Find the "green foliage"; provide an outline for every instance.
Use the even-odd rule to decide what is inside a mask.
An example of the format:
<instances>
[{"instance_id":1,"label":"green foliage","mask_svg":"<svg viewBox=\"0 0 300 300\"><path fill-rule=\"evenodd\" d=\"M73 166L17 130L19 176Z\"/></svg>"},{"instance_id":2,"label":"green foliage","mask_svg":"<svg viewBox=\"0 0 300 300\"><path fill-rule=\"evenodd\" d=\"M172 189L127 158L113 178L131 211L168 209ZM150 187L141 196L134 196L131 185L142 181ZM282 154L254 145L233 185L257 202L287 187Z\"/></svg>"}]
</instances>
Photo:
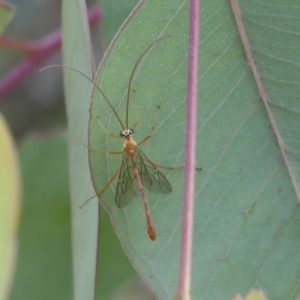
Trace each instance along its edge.
<instances>
[{"instance_id":1,"label":"green foliage","mask_svg":"<svg viewBox=\"0 0 300 300\"><path fill-rule=\"evenodd\" d=\"M20 157L22 169L24 202L22 206L22 217L19 230L20 240L17 268L10 299L14 300L27 298L34 299L72 299L72 271L70 211L68 180L67 144L65 135L59 134L54 137L41 139L31 138L27 139L20 149ZM99 274L99 299L104 299L116 289L124 280L135 275L117 240L111 227L109 218L103 214L102 221L103 230L101 230L101 256L100 265L106 272ZM0 211L6 213L5 208Z\"/></svg>"},{"instance_id":2,"label":"green foliage","mask_svg":"<svg viewBox=\"0 0 300 300\"><path fill-rule=\"evenodd\" d=\"M101 272L98 296L102 299L114 290L125 279L132 277L134 273L120 246L116 241L116 237L106 234L111 231L111 227L107 227L108 218L104 215L105 222L101 223L102 231L98 232L99 217L98 212L98 204L96 200L90 202L80 210L79 206L87 199L95 194L90 181L90 174L88 164L87 150L85 146L87 142L87 136L90 99L90 94L92 87L91 83L82 76L69 70L64 70L64 78L68 119L69 141L70 181L72 213L72 248L74 272L74 297L79 300L94 296L94 279L96 275L96 263L99 240L101 247L100 251L99 272ZM91 78L92 74L92 61L90 48L89 33L82 4L79 0L75 7L71 1L65 1L63 8L63 18L64 48L63 46L64 65L74 68L83 72ZM109 268L106 273L105 268Z\"/></svg>"},{"instance_id":3,"label":"green foliage","mask_svg":"<svg viewBox=\"0 0 300 300\"><path fill-rule=\"evenodd\" d=\"M14 12L14 10L13 6L12 6L7 3L3 2L4 3L0 3L0 33L1 35L3 31L6 26L10 20L13 16Z\"/></svg>"},{"instance_id":4,"label":"green foliage","mask_svg":"<svg viewBox=\"0 0 300 300\"><path fill-rule=\"evenodd\" d=\"M50 139L41 139L29 138L22 146L20 150L20 158L22 170L23 190L23 195L22 215L19 232L20 237L17 269L10 300L21 299L70 299L72 294L72 272L70 238L70 217L67 166L67 151L65 136L58 135Z\"/></svg>"},{"instance_id":5,"label":"green foliage","mask_svg":"<svg viewBox=\"0 0 300 300\"><path fill-rule=\"evenodd\" d=\"M299 293L298 282L300 261L297 254L300 245L298 200L299 180L299 104L298 98L299 58L297 54L295 38L300 31L296 16L300 11L299 5L292 1L285 1L285 6L247 2L241 4L243 19L260 73L270 99L272 112L286 148L291 169L287 168L281 157L281 153L263 103L259 99L258 92L244 54L230 7L227 2L209 1L202 3L198 134L197 160L203 171L197 175L196 190L195 224L192 295L194 299L228 299L236 292L244 293L252 287L262 287L269 299L291 299ZM184 150L184 132L188 6L180 1L152 1L144 3L109 49L101 66L97 82L124 121L126 92L129 78L135 62L148 45L161 36L171 35L171 37L157 44L141 63L134 79L130 113L130 127L138 119L134 111L133 102L139 115L135 138L138 142L150 133L157 106L160 105L153 136L141 148L151 160L167 166L179 166L183 164ZM151 242L147 235L142 205L139 197L123 210L118 209L114 202L116 182L112 183L101 198L106 208L110 212L117 233L132 262L161 299L170 299L174 292L177 280L181 218L181 207L183 171L177 170L164 172L174 189L171 195L147 194L158 235L157 241ZM96 119L92 117L90 125L91 164L93 177L98 192L103 188L120 165L122 159L116 155L99 155L96 151L122 151L122 143L117 139L106 135ZM110 133L118 134L121 128L112 111L98 92L94 90L92 111Z\"/></svg>"},{"instance_id":6,"label":"green foliage","mask_svg":"<svg viewBox=\"0 0 300 300\"><path fill-rule=\"evenodd\" d=\"M137 0L128 0L124 1L114 0L102 0L101 3L101 9L103 17L104 34L107 41L111 41L123 23L126 18L127 18L139 1Z\"/></svg>"},{"instance_id":7,"label":"green foliage","mask_svg":"<svg viewBox=\"0 0 300 300\"><path fill-rule=\"evenodd\" d=\"M18 247L17 230L19 219L21 186L20 188L20 177L18 165L18 161L15 146L9 130L5 121L0 113L0 192L1 190L0 197L0 299L6 299L10 289L15 267L15 260Z\"/></svg>"},{"instance_id":8,"label":"green foliage","mask_svg":"<svg viewBox=\"0 0 300 300\"><path fill-rule=\"evenodd\" d=\"M202 1L197 154L198 166L202 166L202 172L197 174L192 289L192 299L229 299L235 294L245 295L252 287L261 288L269 299L295 299L299 294L299 253L300 241L299 228L300 216L298 207L300 166L299 71L298 38L300 30L298 19L300 6L297 0L273 1L240 1L243 20L257 66L270 101L271 110L284 145L290 168L283 161L274 132L247 63L230 6L229 1ZM184 158L186 71L188 32L188 3L178 0L144 1L124 26L108 50L95 79L124 121L125 101L129 78L136 60L151 43L162 36L170 36L156 45L142 60L134 77L130 101L129 125L133 126L138 119L134 137L138 142L151 133L151 126L155 126L152 137L140 147L150 159L165 166L182 166ZM66 140L61 136L42 145L32 140L23 146L21 154L25 193L24 216L21 223L21 250L12 299L23 299L26 295L31 299L66 299L71 298L71 261L66 164ZM81 211L77 208L95 193L91 184L86 145L90 134L92 174L97 191L101 190L121 164L121 155L100 155L94 151L122 151L122 141L113 137L108 137L93 117L88 128L91 83L78 74L66 71L64 76L67 101L69 162L70 168L72 249L75 299L93 299L98 239L98 208L96 200L89 202ZM172 299L177 283L180 245L183 170L161 170L173 186L173 192L169 195L155 194L145 191L157 230L157 241L151 242L147 235L143 208L139 196L125 209L116 208L115 200L116 181L112 182L101 199L110 216L121 243L135 268L160 299ZM63 15L64 39L64 64L79 70L92 77L93 71L89 35L82 1L64 1ZM104 262L99 262L99 279L105 291L99 290L99 298L103 299L116 288L121 278L133 276L133 271L115 248L116 240L106 239L106 224L100 235L100 256L111 255ZM117 135L121 129L112 111L97 90L93 91L92 110L109 132ZM111 279L116 271L120 279ZM108 28L107 40L113 36ZM58 294L52 294L54 285Z\"/></svg>"}]
</instances>

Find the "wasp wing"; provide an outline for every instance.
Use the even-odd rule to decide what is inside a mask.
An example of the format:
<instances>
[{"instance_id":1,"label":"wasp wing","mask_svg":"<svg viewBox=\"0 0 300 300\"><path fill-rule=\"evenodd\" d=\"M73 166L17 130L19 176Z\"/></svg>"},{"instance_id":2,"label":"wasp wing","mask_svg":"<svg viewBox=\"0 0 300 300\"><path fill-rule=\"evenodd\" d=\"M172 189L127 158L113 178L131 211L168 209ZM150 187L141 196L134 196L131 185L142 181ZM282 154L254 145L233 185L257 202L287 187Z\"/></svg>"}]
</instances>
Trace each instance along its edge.
<instances>
[{"instance_id":1,"label":"wasp wing","mask_svg":"<svg viewBox=\"0 0 300 300\"><path fill-rule=\"evenodd\" d=\"M122 208L129 204L134 198L138 195L139 191L134 172L134 164L133 166L134 161L128 157L127 156L126 152L124 151L123 153L121 169L120 170L118 182L116 192L115 199L116 205L120 208Z\"/></svg>"},{"instance_id":2,"label":"wasp wing","mask_svg":"<svg viewBox=\"0 0 300 300\"><path fill-rule=\"evenodd\" d=\"M160 193L167 194L172 192L172 187L171 185L166 178L158 169L146 156L139 148L136 155L136 165L140 175L143 186L147 188L150 191L154 193Z\"/></svg>"},{"instance_id":3,"label":"wasp wing","mask_svg":"<svg viewBox=\"0 0 300 300\"><path fill-rule=\"evenodd\" d=\"M166 194L171 193L172 189L171 185L165 177L146 156L139 148L133 158L128 157L125 151L123 153L122 163L119 175L119 178L116 191L115 201L117 206L121 208L125 207L127 205L140 193L136 177L135 178L134 168L137 168L143 187L154 193L161 193Z\"/></svg>"}]
</instances>

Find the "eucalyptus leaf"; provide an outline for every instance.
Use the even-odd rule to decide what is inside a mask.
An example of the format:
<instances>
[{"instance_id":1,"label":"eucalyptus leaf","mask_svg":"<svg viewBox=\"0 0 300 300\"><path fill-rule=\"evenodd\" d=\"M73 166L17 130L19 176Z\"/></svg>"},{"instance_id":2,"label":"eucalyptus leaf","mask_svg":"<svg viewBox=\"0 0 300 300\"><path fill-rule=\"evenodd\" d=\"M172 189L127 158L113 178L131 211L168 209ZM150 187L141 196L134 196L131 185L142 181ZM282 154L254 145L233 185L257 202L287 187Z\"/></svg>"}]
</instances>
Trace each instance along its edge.
<instances>
[{"instance_id":1,"label":"eucalyptus leaf","mask_svg":"<svg viewBox=\"0 0 300 300\"><path fill-rule=\"evenodd\" d=\"M197 174L192 289L192 299L229 299L236 293L244 294L254 286L264 290L268 299L292 299L299 294L298 273L300 262L298 251L300 244L298 196L299 178L300 121L299 116L299 60L297 39L300 29L298 20L300 5L297 1L240 1L243 20L255 59L271 103L271 109L287 152L290 168L283 162L278 144L264 106L260 98L240 40L229 2L202 1L201 12L201 32L197 160L203 171ZM188 23L188 1L146 1L133 15L111 45L100 67L96 80L122 120L126 118L126 99L128 84L135 63L143 51L154 41L163 36L171 36L157 44L143 59L134 75L129 108L129 128L137 122L134 138L138 143L150 134L153 125L154 131L149 140L141 145L142 151L153 161L165 166L182 166L184 159L186 74ZM173 187L172 193L167 195L147 192L147 197L157 230L157 239L154 243L147 237L144 212L140 196L122 210L115 205L116 178L99 198L110 214L117 233L124 248L135 267L152 288L160 299L171 299L176 289L179 259L183 181L183 171L179 169L171 171L162 170ZM115 137L122 129L114 113L99 92L94 88L89 129L90 161L94 186L99 194L121 165L121 155L107 155L108 151L122 152L122 141Z\"/></svg>"},{"instance_id":2,"label":"eucalyptus leaf","mask_svg":"<svg viewBox=\"0 0 300 300\"><path fill-rule=\"evenodd\" d=\"M72 222L72 253L74 273L74 299L94 299L97 257L98 235L98 224L99 220L97 202L90 203L90 205L81 210L79 208L84 201L94 194L90 181L88 167L87 151L83 144L87 144L87 126L89 102L91 88L91 84L79 74L68 70L64 70L64 81L68 122L69 162ZM93 73L93 66L91 54L91 45L84 1L63 1L63 62L65 66L71 67L86 74L87 76L92 77Z\"/></svg>"}]
</instances>

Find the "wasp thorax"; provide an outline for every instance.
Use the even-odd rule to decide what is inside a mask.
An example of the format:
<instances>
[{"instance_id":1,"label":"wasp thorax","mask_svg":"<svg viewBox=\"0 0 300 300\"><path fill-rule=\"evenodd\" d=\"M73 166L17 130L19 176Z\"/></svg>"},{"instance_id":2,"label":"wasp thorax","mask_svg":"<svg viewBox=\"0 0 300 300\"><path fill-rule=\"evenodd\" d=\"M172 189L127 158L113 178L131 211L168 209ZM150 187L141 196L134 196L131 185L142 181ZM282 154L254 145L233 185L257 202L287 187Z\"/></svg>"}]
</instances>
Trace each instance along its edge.
<instances>
[{"instance_id":1,"label":"wasp thorax","mask_svg":"<svg viewBox=\"0 0 300 300\"><path fill-rule=\"evenodd\" d=\"M132 129L125 129L121 131L120 134L121 137L127 137L133 134L134 132L134 130Z\"/></svg>"}]
</instances>

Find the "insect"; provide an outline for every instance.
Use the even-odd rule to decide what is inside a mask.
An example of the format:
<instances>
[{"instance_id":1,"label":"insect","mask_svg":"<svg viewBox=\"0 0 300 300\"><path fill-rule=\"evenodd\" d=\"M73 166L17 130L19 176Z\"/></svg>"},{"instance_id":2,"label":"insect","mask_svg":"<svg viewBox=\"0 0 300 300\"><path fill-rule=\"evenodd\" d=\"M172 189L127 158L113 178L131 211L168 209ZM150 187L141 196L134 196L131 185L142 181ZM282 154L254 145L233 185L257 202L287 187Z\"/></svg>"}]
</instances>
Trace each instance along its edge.
<instances>
[{"instance_id":1,"label":"insect","mask_svg":"<svg viewBox=\"0 0 300 300\"><path fill-rule=\"evenodd\" d=\"M126 101L126 105L125 124L123 123L116 110L111 103L108 98L96 83L94 83L96 87L112 110L122 129L118 135L124 140L122 152L108 152L109 155L118 154L122 154L121 166L118 168L109 181L97 195L99 198L115 179L118 175L118 178L115 195L115 202L118 207L122 208L129 204L139 193L143 202L146 219L148 234L151 240L156 240L156 229L148 205L145 192L146 187L150 192L167 194L172 192L172 187L166 178L157 168L161 166L151 161L142 151L139 146L150 138L152 133L138 143L133 139L134 129L137 123L137 121L131 129L129 126L129 108L130 94L133 78L138 65L145 54L159 41L166 37L164 37L153 42L140 56L136 62L133 69L129 80ZM91 112L91 117L96 118L101 128L110 136L116 137L116 135L107 133L103 125L97 117ZM168 169L174 169L170 167L162 167Z\"/></svg>"},{"instance_id":2,"label":"insect","mask_svg":"<svg viewBox=\"0 0 300 300\"><path fill-rule=\"evenodd\" d=\"M112 155L117 154L122 154L122 160L121 165L112 176L109 181L100 192L95 195L100 198L118 175L118 180L115 195L115 203L119 208L123 208L127 205L140 193L143 202L146 219L148 234L151 240L156 240L156 229L148 205L144 188L147 188L150 192L168 194L172 192L172 187L166 178L158 169L158 167L173 170L176 168L170 167L165 167L152 162L142 151L138 146L150 139L153 131L153 126L151 134L138 143L133 139L134 129L137 124L137 121L131 129L129 126L129 108L130 92L135 72L141 60L144 56L155 44L168 36L164 36L151 43L148 47L139 57L135 64L130 76L127 93L126 102L126 112L125 117L126 119L125 126L117 112L108 98L96 82L83 73L72 68L60 65L56 65L45 67L41 71L51 67L60 67L74 71L82 75L93 84L103 97L115 116L122 128L118 136L107 132L100 120L91 112L91 118L95 118L105 133L109 136L122 138L124 140L123 145L123 151L119 152L115 152L99 153ZM80 208L81 208L95 196L93 196L84 202ZM89 151L99 151L88 147Z\"/></svg>"}]
</instances>

